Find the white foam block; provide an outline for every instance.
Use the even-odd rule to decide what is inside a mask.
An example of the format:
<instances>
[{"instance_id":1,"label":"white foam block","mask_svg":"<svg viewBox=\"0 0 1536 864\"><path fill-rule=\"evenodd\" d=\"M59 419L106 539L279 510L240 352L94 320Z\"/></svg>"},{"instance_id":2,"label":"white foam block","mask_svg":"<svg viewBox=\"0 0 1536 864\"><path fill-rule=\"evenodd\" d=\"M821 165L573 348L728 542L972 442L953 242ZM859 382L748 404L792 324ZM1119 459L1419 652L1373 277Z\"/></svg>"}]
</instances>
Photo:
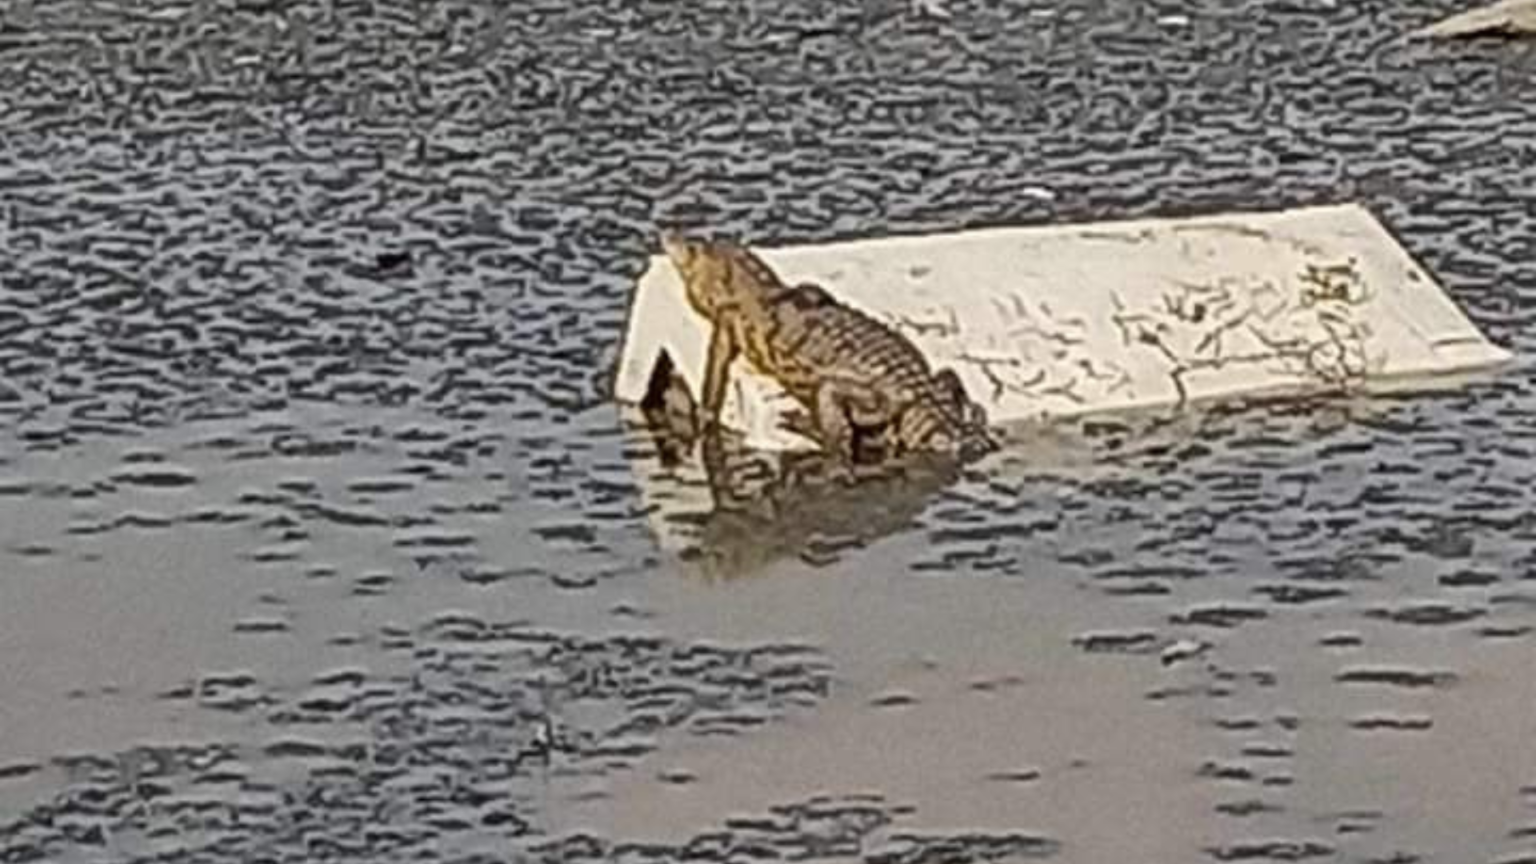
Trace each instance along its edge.
<instances>
[{"instance_id":1,"label":"white foam block","mask_svg":"<svg viewBox=\"0 0 1536 864\"><path fill-rule=\"evenodd\" d=\"M886 321L911 338L936 367L951 366L997 425L1275 390L1368 389L1404 379L1481 369L1508 361L1511 354L1489 342L1367 209L1348 204L1272 212L1041 227L993 228L923 236L904 236L804 246L754 248L786 281L817 281L840 299ZM664 256L657 255L637 286L615 385L619 402L639 403L661 352L666 350L698 399L709 335L708 324L686 305L679 276ZM804 448L809 442L778 428L779 411L790 403L782 390L738 360L722 419L752 446L773 449Z\"/></svg>"}]
</instances>

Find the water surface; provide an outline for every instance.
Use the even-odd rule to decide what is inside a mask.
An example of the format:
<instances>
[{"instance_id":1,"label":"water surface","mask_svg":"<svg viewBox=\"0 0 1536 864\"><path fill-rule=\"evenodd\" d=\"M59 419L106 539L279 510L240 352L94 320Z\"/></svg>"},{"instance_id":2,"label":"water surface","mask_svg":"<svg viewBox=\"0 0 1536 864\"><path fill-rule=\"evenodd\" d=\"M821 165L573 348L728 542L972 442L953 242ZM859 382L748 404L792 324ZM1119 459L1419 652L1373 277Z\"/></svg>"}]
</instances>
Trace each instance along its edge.
<instances>
[{"instance_id":1,"label":"water surface","mask_svg":"<svg viewBox=\"0 0 1536 864\"><path fill-rule=\"evenodd\" d=\"M1516 861L1530 859L1536 763L1530 745L1533 530L1529 366L1392 398L1253 403L1063 424L957 475L886 484L866 499L774 483L775 460L752 463L777 507L715 513L696 457L674 466L606 398L629 294L662 223L706 227L769 243L1361 200L1382 217L1493 340L1523 356L1530 343L1536 106L1529 47L1499 42L1410 44L1399 35L1450 10L1447 4L948 2L948 21L913 18L905 3L304 3L10 1L0 12L0 858L7 861L510 860L1234 861Z\"/></svg>"}]
</instances>

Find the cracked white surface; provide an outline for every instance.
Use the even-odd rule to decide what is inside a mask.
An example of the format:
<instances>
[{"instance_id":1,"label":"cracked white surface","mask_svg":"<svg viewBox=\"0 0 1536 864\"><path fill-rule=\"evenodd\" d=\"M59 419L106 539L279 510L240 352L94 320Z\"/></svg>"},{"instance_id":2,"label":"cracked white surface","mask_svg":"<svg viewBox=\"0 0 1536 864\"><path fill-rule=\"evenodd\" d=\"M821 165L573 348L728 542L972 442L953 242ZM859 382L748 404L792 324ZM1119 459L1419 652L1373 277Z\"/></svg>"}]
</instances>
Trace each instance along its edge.
<instances>
[{"instance_id":1,"label":"cracked white surface","mask_svg":"<svg viewBox=\"0 0 1536 864\"><path fill-rule=\"evenodd\" d=\"M886 238L793 247L757 248L786 281L818 281L840 299L879 316L913 339L936 367L951 366L998 425L1093 412L1161 405L1251 392L1365 389L1408 378L1476 370L1507 361L1510 353L1488 342L1448 296L1367 210L1350 204L1264 213L1058 226L983 229L943 235ZM643 397L656 358L665 349L698 398L708 335L707 324L686 306L672 265L658 255L639 282L616 383L616 398L633 404ZM737 362L723 420L758 448L799 448L807 442L778 428L778 412L788 399L775 385Z\"/></svg>"}]
</instances>

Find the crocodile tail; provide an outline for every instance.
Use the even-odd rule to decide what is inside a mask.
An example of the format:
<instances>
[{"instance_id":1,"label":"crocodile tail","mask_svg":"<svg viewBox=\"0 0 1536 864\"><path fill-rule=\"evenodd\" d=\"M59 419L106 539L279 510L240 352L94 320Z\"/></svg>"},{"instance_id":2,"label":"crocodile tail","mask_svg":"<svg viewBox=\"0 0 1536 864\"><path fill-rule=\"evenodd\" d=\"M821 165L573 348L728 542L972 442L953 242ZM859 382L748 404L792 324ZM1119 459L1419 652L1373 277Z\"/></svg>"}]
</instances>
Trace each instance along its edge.
<instances>
[{"instance_id":1,"label":"crocodile tail","mask_svg":"<svg viewBox=\"0 0 1536 864\"><path fill-rule=\"evenodd\" d=\"M1001 449L1001 445L985 425L966 429L957 446L957 452L961 459L966 462L974 461L982 458Z\"/></svg>"},{"instance_id":2,"label":"crocodile tail","mask_svg":"<svg viewBox=\"0 0 1536 864\"><path fill-rule=\"evenodd\" d=\"M966 418L957 417L949 405L938 401L928 401L917 405L903 414L894 431L901 450L926 450L948 453L959 457L964 461L972 461L997 450L999 446L990 434L985 424L966 422Z\"/></svg>"}]
</instances>

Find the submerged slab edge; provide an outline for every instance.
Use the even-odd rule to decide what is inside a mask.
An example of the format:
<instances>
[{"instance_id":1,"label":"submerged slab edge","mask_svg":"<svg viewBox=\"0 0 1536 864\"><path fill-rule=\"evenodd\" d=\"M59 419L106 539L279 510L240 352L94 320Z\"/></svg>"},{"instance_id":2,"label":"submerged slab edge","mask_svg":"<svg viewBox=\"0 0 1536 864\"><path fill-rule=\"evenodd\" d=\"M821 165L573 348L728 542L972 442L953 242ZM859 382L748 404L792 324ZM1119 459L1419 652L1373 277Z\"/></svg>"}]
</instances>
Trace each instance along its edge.
<instances>
[{"instance_id":1,"label":"submerged slab edge","mask_svg":"<svg viewBox=\"0 0 1536 864\"><path fill-rule=\"evenodd\" d=\"M1489 341L1371 213L1354 203L1269 212L1049 226L986 228L958 232L755 249L788 281L817 281L841 299L886 321L913 340L935 367L951 367L999 426L1094 412L1152 407L1253 392L1399 388L1402 379L1478 370L1507 362L1512 355ZM708 328L685 304L677 274L663 256L655 256L637 285L615 381L615 398L631 405L642 399L663 351L698 399ZM777 427L787 396L738 362L722 420L755 447L801 449L807 442Z\"/></svg>"}]
</instances>

